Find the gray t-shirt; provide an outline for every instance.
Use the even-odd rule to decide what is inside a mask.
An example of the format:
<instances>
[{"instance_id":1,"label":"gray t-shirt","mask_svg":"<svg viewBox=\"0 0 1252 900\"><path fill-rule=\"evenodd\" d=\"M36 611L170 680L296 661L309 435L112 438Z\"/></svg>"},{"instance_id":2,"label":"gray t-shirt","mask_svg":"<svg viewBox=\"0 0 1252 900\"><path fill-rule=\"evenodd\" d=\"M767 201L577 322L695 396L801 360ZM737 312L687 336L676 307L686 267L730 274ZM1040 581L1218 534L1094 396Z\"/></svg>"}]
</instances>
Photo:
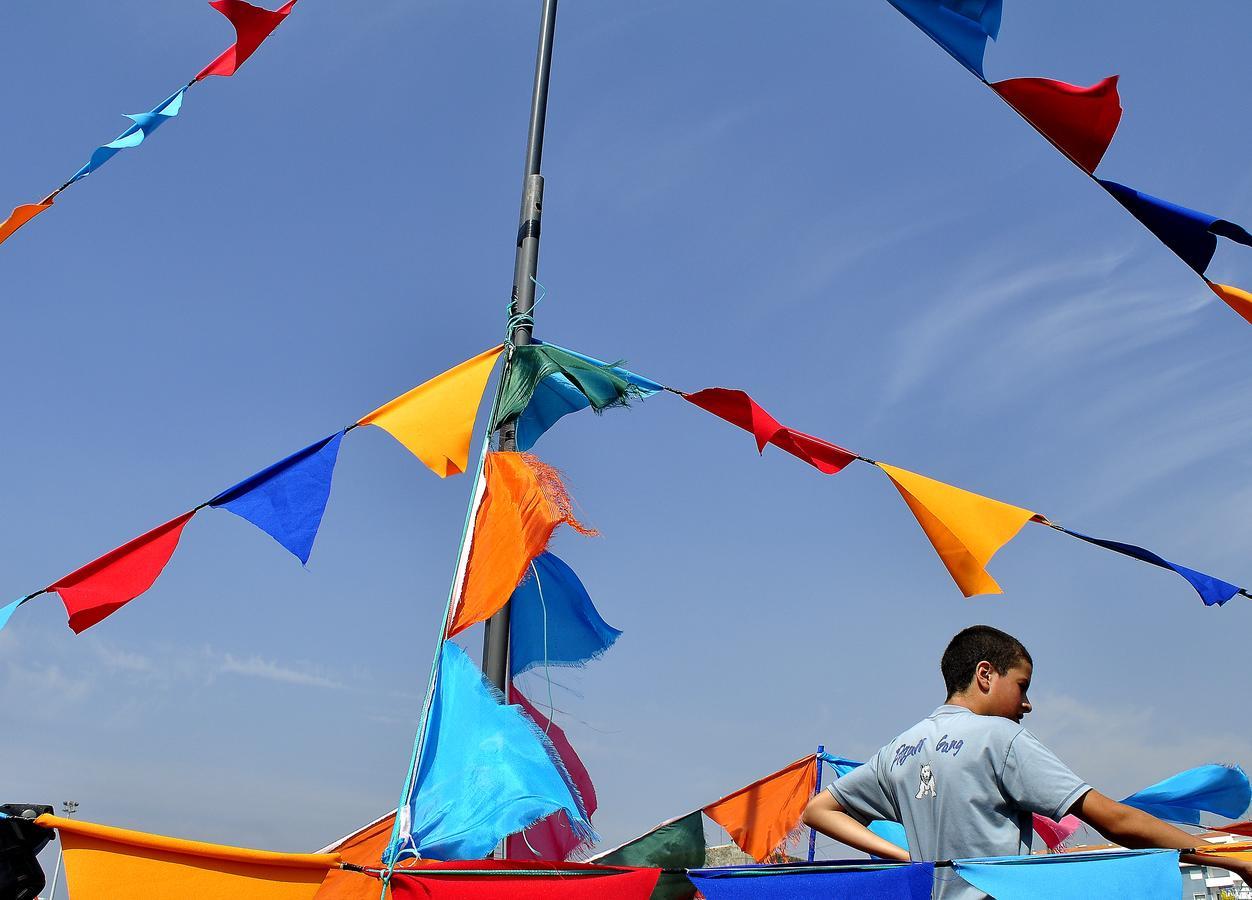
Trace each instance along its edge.
<instances>
[{"instance_id":1,"label":"gray t-shirt","mask_svg":"<svg viewBox=\"0 0 1252 900\"><path fill-rule=\"evenodd\" d=\"M1059 820L1090 788L1022 726L1006 718L979 715L959 706L944 705L881 749L869 762L829 785L830 792L849 814L866 825L877 818L903 824L913 859L927 861L1027 854L1031 847L1033 812ZM973 900L987 896L960 880L951 869L938 869L934 897L944 900Z\"/></svg>"}]
</instances>

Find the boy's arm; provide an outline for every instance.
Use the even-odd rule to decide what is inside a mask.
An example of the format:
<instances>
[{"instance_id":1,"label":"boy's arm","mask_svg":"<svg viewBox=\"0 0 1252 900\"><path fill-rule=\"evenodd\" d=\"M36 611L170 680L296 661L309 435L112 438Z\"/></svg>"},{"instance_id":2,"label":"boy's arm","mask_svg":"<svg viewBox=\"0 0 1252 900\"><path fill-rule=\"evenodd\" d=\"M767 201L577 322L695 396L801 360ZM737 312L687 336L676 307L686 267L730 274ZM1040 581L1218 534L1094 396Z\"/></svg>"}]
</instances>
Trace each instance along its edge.
<instances>
[{"instance_id":1,"label":"boy's arm","mask_svg":"<svg viewBox=\"0 0 1252 900\"><path fill-rule=\"evenodd\" d=\"M909 862L910 857L907 851L877 835L851 817L829 791L823 789L808 803L803 816L803 823L829 837L854 848L878 857Z\"/></svg>"},{"instance_id":2,"label":"boy's arm","mask_svg":"<svg viewBox=\"0 0 1252 900\"><path fill-rule=\"evenodd\" d=\"M1199 844L1196 837L1162 821L1143 811L1115 801L1095 790L1089 790L1075 803L1070 812L1118 845L1133 849L1161 848L1178 849L1193 849ZM1237 874L1246 882L1252 883L1252 862L1197 854L1182 854L1182 861L1189 864L1222 868Z\"/></svg>"}]
</instances>

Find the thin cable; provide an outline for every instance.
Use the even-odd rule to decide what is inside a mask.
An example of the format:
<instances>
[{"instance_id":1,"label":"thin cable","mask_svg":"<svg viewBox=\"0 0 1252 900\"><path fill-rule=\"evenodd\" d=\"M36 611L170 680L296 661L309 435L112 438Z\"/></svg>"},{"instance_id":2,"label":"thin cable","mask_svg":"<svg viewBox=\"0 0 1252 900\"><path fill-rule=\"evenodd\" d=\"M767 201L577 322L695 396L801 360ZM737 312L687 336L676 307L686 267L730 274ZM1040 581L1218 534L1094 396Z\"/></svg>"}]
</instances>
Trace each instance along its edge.
<instances>
[{"instance_id":1,"label":"thin cable","mask_svg":"<svg viewBox=\"0 0 1252 900\"><path fill-rule=\"evenodd\" d=\"M534 576L542 611L543 621L544 670L547 686L549 706L548 717L548 723L544 730L546 736L549 732L555 712L555 708L553 695L548 652L548 616L539 574L532 559L529 565Z\"/></svg>"}]
</instances>

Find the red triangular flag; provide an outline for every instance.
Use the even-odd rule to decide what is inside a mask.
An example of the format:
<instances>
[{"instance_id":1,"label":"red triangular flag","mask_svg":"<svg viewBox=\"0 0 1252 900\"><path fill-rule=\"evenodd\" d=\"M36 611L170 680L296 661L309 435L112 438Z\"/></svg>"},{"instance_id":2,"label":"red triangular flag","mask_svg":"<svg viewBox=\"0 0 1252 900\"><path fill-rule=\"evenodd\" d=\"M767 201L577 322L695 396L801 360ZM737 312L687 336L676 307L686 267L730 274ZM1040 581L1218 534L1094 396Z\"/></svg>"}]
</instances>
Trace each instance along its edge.
<instances>
[{"instance_id":1,"label":"red triangular flag","mask_svg":"<svg viewBox=\"0 0 1252 900\"><path fill-rule=\"evenodd\" d=\"M244 0L211 0L210 5L227 17L236 30L237 40L196 76L196 81L211 75L232 76L261 44L282 22L291 11L297 0L291 0L278 9L273 11L254 6Z\"/></svg>"},{"instance_id":2,"label":"red triangular flag","mask_svg":"<svg viewBox=\"0 0 1252 900\"><path fill-rule=\"evenodd\" d=\"M1079 166L1089 173L1094 173L1116 132L1122 113L1117 87L1118 76L1111 76L1087 88L1043 78L1017 78L990 84L992 88L1038 130Z\"/></svg>"},{"instance_id":3,"label":"red triangular flag","mask_svg":"<svg viewBox=\"0 0 1252 900\"><path fill-rule=\"evenodd\" d=\"M47 590L59 594L69 615L69 626L75 633L80 633L103 619L151 587L171 557L178 544L183 528L193 515L195 511L184 514L111 551L51 585Z\"/></svg>"},{"instance_id":4,"label":"red triangular flag","mask_svg":"<svg viewBox=\"0 0 1252 900\"><path fill-rule=\"evenodd\" d=\"M858 457L855 453L826 441L781 425L745 392L737 389L711 388L682 396L691 403L743 429L754 433L759 452L770 443L806 462L826 474L836 474Z\"/></svg>"}]
</instances>

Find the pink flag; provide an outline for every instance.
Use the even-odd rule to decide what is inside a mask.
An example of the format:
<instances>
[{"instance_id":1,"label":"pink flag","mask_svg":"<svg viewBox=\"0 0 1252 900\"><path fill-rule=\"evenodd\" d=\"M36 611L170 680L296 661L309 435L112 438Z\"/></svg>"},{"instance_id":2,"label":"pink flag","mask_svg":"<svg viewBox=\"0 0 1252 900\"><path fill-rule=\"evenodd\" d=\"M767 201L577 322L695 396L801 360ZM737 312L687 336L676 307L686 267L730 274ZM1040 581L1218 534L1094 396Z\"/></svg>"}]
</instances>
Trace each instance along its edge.
<instances>
[{"instance_id":1,"label":"pink flag","mask_svg":"<svg viewBox=\"0 0 1252 900\"><path fill-rule=\"evenodd\" d=\"M583 844L583 840L574 833L564 812L559 811L507 840L507 859L564 861ZM565 766L572 783L579 793L588 818L597 809L597 801L593 784L587 771L562 730L535 708L514 686L510 701L520 705L540 729L545 732Z\"/></svg>"},{"instance_id":2,"label":"pink flag","mask_svg":"<svg viewBox=\"0 0 1252 900\"><path fill-rule=\"evenodd\" d=\"M1049 848L1054 850L1077 831L1084 824L1076 816L1068 815L1058 822L1038 814L1032 814L1034 831L1042 838Z\"/></svg>"}]
</instances>

